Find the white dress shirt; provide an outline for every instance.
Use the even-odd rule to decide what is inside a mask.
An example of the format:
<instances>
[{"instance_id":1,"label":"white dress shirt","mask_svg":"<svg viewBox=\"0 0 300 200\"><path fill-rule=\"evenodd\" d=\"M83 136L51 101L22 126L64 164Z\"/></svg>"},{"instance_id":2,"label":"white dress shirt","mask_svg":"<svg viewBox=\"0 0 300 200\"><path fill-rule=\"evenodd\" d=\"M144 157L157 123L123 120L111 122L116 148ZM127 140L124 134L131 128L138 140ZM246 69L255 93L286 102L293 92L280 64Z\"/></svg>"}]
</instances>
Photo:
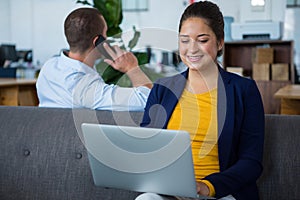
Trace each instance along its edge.
<instances>
[{"instance_id":1,"label":"white dress shirt","mask_svg":"<svg viewBox=\"0 0 300 200\"><path fill-rule=\"evenodd\" d=\"M85 108L106 110L127 111L143 111L150 91L150 89L144 86L129 88L121 87L114 85L110 85L106 84L96 70L77 60L72 59L68 57L62 52L60 56L57 56L50 59L45 63L40 72L36 84L40 107L50 107L73 108Z\"/></svg>"}]
</instances>

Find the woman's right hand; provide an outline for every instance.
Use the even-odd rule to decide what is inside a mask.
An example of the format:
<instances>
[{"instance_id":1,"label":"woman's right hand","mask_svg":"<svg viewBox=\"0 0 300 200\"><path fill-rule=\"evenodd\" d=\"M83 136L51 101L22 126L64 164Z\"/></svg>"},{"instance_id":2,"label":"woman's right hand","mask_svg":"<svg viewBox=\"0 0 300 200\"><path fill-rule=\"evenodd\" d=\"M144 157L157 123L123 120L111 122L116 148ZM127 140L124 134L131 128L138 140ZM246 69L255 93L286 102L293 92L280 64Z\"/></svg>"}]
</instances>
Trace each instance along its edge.
<instances>
[{"instance_id":1,"label":"woman's right hand","mask_svg":"<svg viewBox=\"0 0 300 200\"><path fill-rule=\"evenodd\" d=\"M209 188L205 183L201 182L198 182L196 183L197 187L197 192L199 195L208 196L209 196L210 190L209 192Z\"/></svg>"}]
</instances>

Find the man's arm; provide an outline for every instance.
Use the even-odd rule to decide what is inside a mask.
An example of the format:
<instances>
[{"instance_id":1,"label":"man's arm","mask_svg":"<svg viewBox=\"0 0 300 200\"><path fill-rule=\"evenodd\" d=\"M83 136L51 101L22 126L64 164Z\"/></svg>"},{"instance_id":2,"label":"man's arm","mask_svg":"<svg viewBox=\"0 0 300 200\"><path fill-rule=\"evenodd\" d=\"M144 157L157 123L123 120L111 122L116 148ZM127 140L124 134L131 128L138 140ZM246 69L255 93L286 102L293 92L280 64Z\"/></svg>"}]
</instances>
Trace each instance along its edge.
<instances>
[{"instance_id":1,"label":"man's arm","mask_svg":"<svg viewBox=\"0 0 300 200\"><path fill-rule=\"evenodd\" d=\"M124 51L117 46L113 46L114 50L113 50L105 43L104 42L104 47L109 54L112 58L114 60L106 59L104 61L115 69L122 72L127 74L132 83L133 87L143 86L147 87L151 89L153 85L151 81L140 68L138 65L138 63L137 59L134 55L134 54L130 52Z\"/></svg>"}]
</instances>

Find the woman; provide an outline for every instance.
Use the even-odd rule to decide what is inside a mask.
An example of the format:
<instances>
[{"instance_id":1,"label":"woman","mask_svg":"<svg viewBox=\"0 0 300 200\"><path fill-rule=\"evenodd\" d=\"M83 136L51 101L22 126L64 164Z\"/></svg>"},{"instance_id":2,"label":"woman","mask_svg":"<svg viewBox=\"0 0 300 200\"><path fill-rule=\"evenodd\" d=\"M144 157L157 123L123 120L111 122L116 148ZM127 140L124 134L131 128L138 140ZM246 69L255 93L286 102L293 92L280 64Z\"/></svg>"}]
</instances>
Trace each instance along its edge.
<instances>
[{"instance_id":1,"label":"woman","mask_svg":"<svg viewBox=\"0 0 300 200\"><path fill-rule=\"evenodd\" d=\"M187 7L181 18L179 28L179 51L182 62L187 66L187 70L180 74L158 80L152 89L146 105L143 119L141 126L169 129L180 129L188 131L191 136L191 143L198 194L219 198L259 200L256 182L262 172L262 163L264 135L264 112L260 94L254 81L225 71L218 63L217 58L222 55L224 40L224 23L222 14L216 4L206 1L194 3Z\"/></svg>"}]
</instances>

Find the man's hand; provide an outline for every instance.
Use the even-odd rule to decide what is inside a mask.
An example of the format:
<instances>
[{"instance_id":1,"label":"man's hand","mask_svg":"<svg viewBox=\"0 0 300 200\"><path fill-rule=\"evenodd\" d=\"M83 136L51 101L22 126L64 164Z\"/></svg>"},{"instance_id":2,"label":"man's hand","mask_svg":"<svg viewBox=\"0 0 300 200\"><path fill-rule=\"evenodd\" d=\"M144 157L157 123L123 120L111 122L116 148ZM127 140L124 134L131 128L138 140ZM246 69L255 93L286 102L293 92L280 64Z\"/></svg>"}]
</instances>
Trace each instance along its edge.
<instances>
[{"instance_id":1,"label":"man's hand","mask_svg":"<svg viewBox=\"0 0 300 200\"><path fill-rule=\"evenodd\" d=\"M138 61L136 57L135 57L133 53L125 51L121 49L117 46L111 47L114 49L110 49L112 48L107 45L109 44L104 43L104 47L107 52L112 58L114 60L106 59L103 61L110 65L115 69L124 73L128 76L131 81L133 86L135 87L142 86L149 87L147 88L151 89L153 85L151 81L140 68L138 65Z\"/></svg>"},{"instance_id":2,"label":"man's hand","mask_svg":"<svg viewBox=\"0 0 300 200\"><path fill-rule=\"evenodd\" d=\"M133 53L125 51L121 49L117 46L113 46L112 49L105 43L103 45L108 54L110 55L113 60L107 59L104 60L106 63L110 65L115 69L121 72L126 73L131 70L137 67L138 67L138 61L136 57L135 57Z\"/></svg>"}]
</instances>

